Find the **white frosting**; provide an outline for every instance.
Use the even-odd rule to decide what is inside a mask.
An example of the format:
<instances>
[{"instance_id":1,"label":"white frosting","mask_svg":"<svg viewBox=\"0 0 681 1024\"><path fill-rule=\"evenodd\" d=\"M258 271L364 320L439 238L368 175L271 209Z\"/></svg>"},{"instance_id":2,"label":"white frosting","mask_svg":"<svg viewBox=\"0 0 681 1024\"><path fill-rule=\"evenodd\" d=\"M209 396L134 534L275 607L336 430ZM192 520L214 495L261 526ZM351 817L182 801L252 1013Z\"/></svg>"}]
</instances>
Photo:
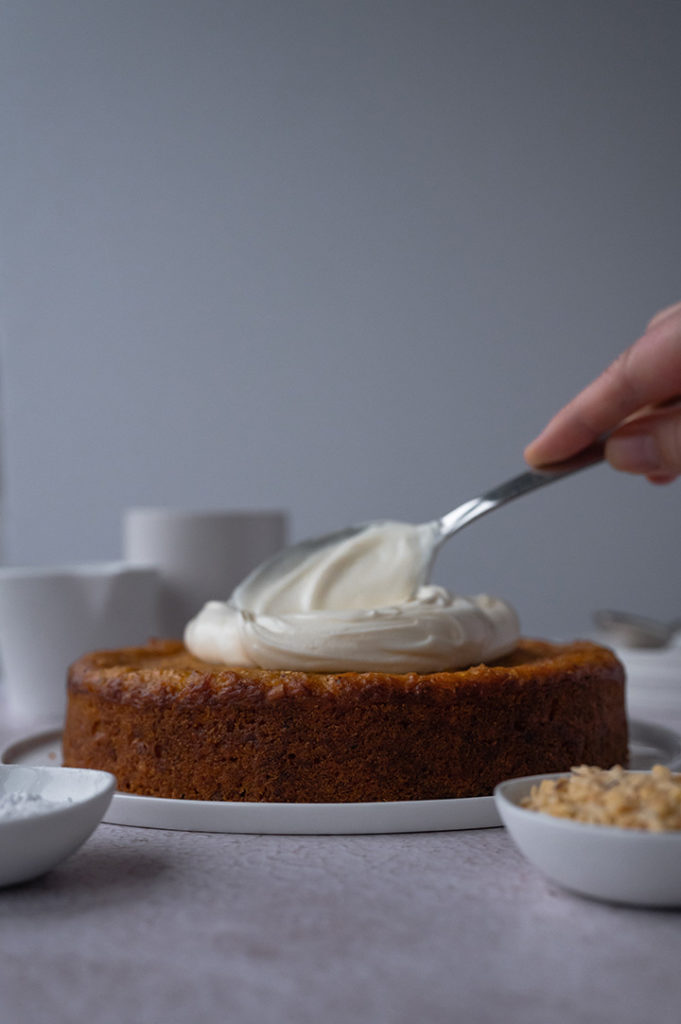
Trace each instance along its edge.
<instances>
[{"instance_id":1,"label":"white frosting","mask_svg":"<svg viewBox=\"0 0 681 1024\"><path fill-rule=\"evenodd\" d=\"M435 536L435 524L415 525L392 521L370 523L347 531L345 536L336 534L309 543L309 550L305 557L298 557L298 548L292 549L293 558L277 560L276 574L256 569L235 590L231 600L238 607L260 614L269 614L340 611L380 608L409 601L426 578Z\"/></svg>"},{"instance_id":2,"label":"white frosting","mask_svg":"<svg viewBox=\"0 0 681 1024\"><path fill-rule=\"evenodd\" d=\"M434 526L388 522L372 523L331 543L313 544L303 558L282 559L274 571L256 570L236 589L228 602L209 601L184 631L187 649L203 660L237 666L314 671L382 671L427 673L457 668L498 657L512 650L519 636L518 620L510 605L486 595L471 597L453 596L440 587L425 584L433 550Z\"/></svg>"}]
</instances>

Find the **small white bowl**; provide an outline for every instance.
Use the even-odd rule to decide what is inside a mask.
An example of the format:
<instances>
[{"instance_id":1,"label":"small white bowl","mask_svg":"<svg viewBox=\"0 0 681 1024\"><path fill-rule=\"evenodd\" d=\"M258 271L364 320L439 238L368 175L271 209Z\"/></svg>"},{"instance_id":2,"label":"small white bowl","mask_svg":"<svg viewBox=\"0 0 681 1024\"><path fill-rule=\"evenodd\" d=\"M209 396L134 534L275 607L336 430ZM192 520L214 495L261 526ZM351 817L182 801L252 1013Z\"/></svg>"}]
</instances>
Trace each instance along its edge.
<instances>
[{"instance_id":1,"label":"small white bowl","mask_svg":"<svg viewBox=\"0 0 681 1024\"><path fill-rule=\"evenodd\" d=\"M569 890L591 898L630 905L654 907L681 907L681 831L656 832L582 823L523 808L520 803L541 780L567 777L569 772L510 779L495 787L494 798L500 816L516 845L529 861L549 878Z\"/></svg>"},{"instance_id":2,"label":"small white bowl","mask_svg":"<svg viewBox=\"0 0 681 1024\"><path fill-rule=\"evenodd\" d=\"M106 772L73 768L0 765L0 887L33 879L49 870L78 849L91 834L102 819L112 798L116 783L114 776Z\"/></svg>"}]
</instances>

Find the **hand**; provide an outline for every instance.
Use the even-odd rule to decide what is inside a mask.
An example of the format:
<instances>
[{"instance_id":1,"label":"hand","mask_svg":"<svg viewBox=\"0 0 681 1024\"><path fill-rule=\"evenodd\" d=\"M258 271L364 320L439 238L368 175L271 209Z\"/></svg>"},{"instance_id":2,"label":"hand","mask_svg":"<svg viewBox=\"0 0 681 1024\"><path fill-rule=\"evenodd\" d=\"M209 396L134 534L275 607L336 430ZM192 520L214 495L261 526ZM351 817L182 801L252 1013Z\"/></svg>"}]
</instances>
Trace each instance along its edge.
<instances>
[{"instance_id":1,"label":"hand","mask_svg":"<svg viewBox=\"0 0 681 1024\"><path fill-rule=\"evenodd\" d=\"M661 311L651 320L642 336L616 359L614 363L556 414L540 434L525 450L525 458L531 465L539 466L564 459L576 453L604 434L611 432L606 445L606 458L614 468L626 472L645 475L653 483L667 483L681 474L681 405L677 401L681 395L681 302Z\"/></svg>"}]
</instances>

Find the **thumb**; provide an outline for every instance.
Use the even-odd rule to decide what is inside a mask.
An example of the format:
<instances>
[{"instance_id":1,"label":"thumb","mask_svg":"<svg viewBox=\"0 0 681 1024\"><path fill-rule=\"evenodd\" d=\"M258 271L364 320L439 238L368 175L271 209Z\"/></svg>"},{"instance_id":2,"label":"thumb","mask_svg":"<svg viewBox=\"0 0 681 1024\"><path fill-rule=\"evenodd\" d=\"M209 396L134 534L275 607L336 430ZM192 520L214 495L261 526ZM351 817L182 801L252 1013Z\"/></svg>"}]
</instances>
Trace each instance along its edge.
<instances>
[{"instance_id":1,"label":"thumb","mask_svg":"<svg viewBox=\"0 0 681 1024\"><path fill-rule=\"evenodd\" d=\"M614 468L626 472L645 475L653 482L669 482L681 473L681 409L676 407L670 411L663 410L658 413L640 417L630 421L611 435L606 444L606 457Z\"/></svg>"}]
</instances>

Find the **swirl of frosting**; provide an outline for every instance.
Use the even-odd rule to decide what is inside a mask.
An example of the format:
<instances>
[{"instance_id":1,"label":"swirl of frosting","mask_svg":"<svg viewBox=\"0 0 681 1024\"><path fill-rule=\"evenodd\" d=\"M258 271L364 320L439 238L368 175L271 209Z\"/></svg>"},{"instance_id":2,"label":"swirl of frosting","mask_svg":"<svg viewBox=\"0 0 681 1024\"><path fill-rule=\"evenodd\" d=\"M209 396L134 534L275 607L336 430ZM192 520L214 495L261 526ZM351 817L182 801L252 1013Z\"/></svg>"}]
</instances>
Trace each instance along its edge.
<instances>
[{"instance_id":1,"label":"swirl of frosting","mask_svg":"<svg viewBox=\"0 0 681 1024\"><path fill-rule=\"evenodd\" d=\"M234 592L229 601L209 601L185 629L185 644L191 652L205 661L240 666L311 671L380 671L428 673L454 669L501 656L514 648L520 632L515 611L504 602L487 595L464 597L450 594L441 587L421 584L427 570L429 527L389 522L368 524L363 530L316 549L306 558L272 576L253 572Z\"/></svg>"}]
</instances>

